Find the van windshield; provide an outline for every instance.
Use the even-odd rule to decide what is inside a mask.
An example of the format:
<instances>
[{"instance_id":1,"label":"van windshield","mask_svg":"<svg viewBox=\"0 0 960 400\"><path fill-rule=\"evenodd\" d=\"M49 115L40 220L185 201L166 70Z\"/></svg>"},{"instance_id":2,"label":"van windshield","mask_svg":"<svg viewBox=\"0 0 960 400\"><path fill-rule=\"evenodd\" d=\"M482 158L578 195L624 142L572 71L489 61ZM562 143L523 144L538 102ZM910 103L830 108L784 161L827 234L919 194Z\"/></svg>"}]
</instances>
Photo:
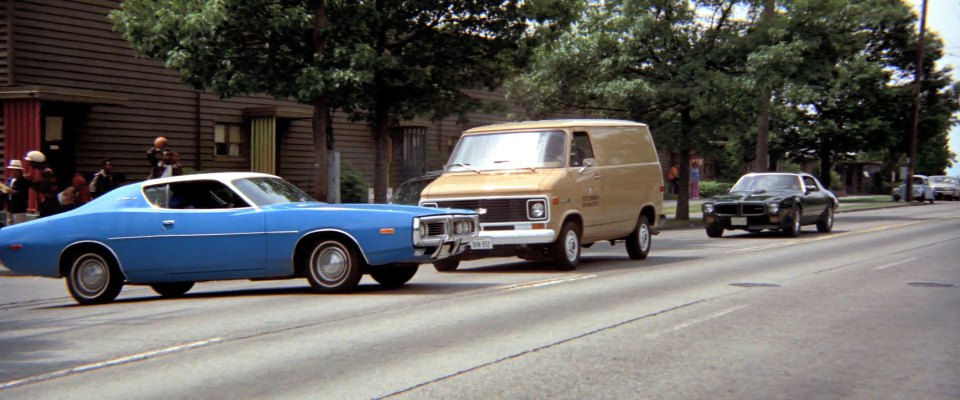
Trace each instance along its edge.
<instances>
[{"instance_id":1,"label":"van windshield","mask_svg":"<svg viewBox=\"0 0 960 400\"><path fill-rule=\"evenodd\" d=\"M566 136L564 132L559 130L545 131L494 133L461 137L446 167L446 171L451 172L537 168L560 168L566 165Z\"/></svg>"}]
</instances>

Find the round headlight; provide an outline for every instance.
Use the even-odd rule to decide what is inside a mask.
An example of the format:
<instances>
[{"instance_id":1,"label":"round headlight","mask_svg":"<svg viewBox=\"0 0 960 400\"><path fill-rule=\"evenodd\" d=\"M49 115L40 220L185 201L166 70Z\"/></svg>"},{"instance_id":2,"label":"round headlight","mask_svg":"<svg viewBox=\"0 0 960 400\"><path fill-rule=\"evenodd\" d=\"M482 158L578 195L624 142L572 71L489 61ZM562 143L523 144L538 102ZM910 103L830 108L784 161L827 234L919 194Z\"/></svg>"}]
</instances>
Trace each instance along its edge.
<instances>
[{"instance_id":1,"label":"round headlight","mask_svg":"<svg viewBox=\"0 0 960 400\"><path fill-rule=\"evenodd\" d=\"M532 218L539 219L545 217L545 207L543 203L532 203L530 210L530 215Z\"/></svg>"},{"instance_id":2,"label":"round headlight","mask_svg":"<svg viewBox=\"0 0 960 400\"><path fill-rule=\"evenodd\" d=\"M779 207L780 207L779 203L776 202L772 202L768 204L768 212L771 214L775 214L779 212Z\"/></svg>"},{"instance_id":3,"label":"round headlight","mask_svg":"<svg viewBox=\"0 0 960 400\"><path fill-rule=\"evenodd\" d=\"M702 204L702 210L704 214L712 214L714 211L714 205L711 203L706 203Z\"/></svg>"},{"instance_id":4,"label":"round headlight","mask_svg":"<svg viewBox=\"0 0 960 400\"><path fill-rule=\"evenodd\" d=\"M468 226L467 221L462 220L456 222L454 228L454 232L458 235L462 235L468 232Z\"/></svg>"}]
</instances>

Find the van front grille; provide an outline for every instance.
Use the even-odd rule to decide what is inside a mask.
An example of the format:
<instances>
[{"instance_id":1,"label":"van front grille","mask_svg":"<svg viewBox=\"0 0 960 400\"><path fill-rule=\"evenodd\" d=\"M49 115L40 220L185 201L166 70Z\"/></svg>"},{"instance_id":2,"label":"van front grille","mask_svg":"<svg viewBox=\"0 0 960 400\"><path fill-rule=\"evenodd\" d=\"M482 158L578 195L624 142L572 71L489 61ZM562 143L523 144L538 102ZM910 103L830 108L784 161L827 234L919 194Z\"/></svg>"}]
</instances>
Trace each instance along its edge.
<instances>
[{"instance_id":1,"label":"van front grille","mask_svg":"<svg viewBox=\"0 0 960 400\"><path fill-rule=\"evenodd\" d=\"M438 201L436 203L439 208L445 208L464 209L477 211L479 215L479 222L484 223L523 222L529 221L527 217L527 203L530 198L509 198L505 199L469 199Z\"/></svg>"}]
</instances>

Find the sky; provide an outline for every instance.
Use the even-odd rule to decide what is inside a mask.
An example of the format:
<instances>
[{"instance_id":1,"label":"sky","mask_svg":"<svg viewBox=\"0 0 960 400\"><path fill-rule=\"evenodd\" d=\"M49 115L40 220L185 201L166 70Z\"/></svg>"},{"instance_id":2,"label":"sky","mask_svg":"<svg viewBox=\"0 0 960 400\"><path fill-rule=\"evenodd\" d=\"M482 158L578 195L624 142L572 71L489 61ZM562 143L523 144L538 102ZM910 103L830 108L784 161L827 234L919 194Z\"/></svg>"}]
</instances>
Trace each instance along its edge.
<instances>
[{"instance_id":1,"label":"sky","mask_svg":"<svg viewBox=\"0 0 960 400\"><path fill-rule=\"evenodd\" d=\"M927 0L927 17L926 30L938 33L944 43L946 55L937 63L938 69L952 64L954 81L960 81L960 0ZM960 155L960 126L953 126L950 135L950 147L952 152ZM960 156L958 156L958 162L948 170L948 175L960 176ZM913 5L919 16L922 0L906 0Z\"/></svg>"}]
</instances>

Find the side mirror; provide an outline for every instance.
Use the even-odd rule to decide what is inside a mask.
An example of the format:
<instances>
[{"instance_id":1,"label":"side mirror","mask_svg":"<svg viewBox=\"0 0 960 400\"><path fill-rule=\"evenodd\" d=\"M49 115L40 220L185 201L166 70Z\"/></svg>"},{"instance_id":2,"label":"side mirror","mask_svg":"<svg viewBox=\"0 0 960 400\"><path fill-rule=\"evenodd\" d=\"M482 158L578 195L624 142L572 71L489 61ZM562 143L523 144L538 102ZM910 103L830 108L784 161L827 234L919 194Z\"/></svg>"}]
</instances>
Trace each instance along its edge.
<instances>
[{"instance_id":1,"label":"side mirror","mask_svg":"<svg viewBox=\"0 0 960 400\"><path fill-rule=\"evenodd\" d=\"M578 171L578 173L583 173L586 169L590 167L594 167L597 161L593 158L585 158L583 161L583 165Z\"/></svg>"}]
</instances>

